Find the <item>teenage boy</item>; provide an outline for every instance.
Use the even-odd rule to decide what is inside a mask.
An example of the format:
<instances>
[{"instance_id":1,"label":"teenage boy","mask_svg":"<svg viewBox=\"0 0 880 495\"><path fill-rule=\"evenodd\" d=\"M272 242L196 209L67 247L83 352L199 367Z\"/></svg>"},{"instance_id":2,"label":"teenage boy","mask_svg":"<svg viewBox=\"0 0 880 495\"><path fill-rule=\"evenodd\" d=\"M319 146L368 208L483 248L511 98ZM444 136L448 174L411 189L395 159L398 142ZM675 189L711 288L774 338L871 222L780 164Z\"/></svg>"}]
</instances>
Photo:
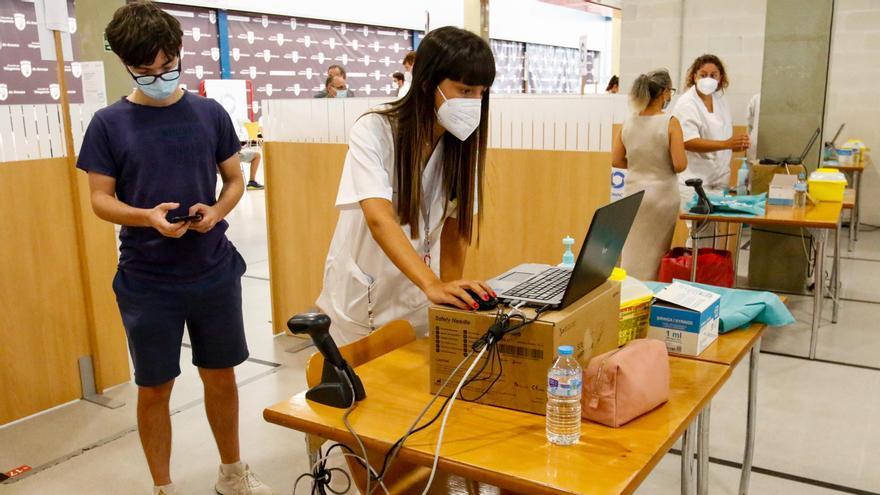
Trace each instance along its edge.
<instances>
[{"instance_id":1,"label":"teenage boy","mask_svg":"<svg viewBox=\"0 0 880 495\"><path fill-rule=\"evenodd\" d=\"M135 84L131 94L94 114L83 141L76 167L88 172L92 208L98 217L121 226L119 267L113 285L127 337L138 387L137 419L140 439L153 480L153 494L172 495L176 493L170 477L171 431L169 400L175 378L180 374L179 359L184 326L189 330L194 365L198 368L204 387L206 414L222 461L214 490L223 495L263 495L272 493L239 458L238 399L234 368L249 357L243 326L240 276L245 272L245 262L225 235L228 225L224 219L240 199L245 189L239 163L239 141L229 116L218 102L187 93L178 86L181 69L182 30L178 21L151 2L142 0L119 8L106 28L107 40ZM219 197L215 196L218 169L223 185Z\"/></svg>"}]
</instances>

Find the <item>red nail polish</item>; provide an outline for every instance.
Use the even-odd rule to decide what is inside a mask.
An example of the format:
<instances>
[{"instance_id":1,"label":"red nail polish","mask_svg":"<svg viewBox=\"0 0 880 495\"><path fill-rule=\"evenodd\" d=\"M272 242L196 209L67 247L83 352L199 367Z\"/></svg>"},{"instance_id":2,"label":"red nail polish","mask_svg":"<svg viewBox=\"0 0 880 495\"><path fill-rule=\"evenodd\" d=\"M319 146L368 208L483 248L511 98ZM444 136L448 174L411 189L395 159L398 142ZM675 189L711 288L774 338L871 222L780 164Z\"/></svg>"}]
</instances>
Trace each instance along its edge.
<instances>
[{"instance_id":1,"label":"red nail polish","mask_svg":"<svg viewBox=\"0 0 880 495\"><path fill-rule=\"evenodd\" d=\"M489 300L489 296L487 295L485 295L482 297L484 301L488 301Z\"/></svg>"},{"instance_id":2,"label":"red nail polish","mask_svg":"<svg viewBox=\"0 0 880 495\"><path fill-rule=\"evenodd\" d=\"M480 306L476 303L474 303L473 306L474 309L478 309L479 307Z\"/></svg>"}]
</instances>

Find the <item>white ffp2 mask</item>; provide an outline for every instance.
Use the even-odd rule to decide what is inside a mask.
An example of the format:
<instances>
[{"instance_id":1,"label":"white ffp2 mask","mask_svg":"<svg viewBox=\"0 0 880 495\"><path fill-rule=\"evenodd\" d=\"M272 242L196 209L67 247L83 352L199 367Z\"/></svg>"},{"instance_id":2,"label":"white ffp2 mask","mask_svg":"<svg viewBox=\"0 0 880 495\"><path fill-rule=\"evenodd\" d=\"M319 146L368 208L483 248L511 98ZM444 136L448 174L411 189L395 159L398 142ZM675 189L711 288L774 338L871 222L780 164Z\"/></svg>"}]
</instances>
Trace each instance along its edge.
<instances>
[{"instance_id":1,"label":"white ffp2 mask","mask_svg":"<svg viewBox=\"0 0 880 495\"><path fill-rule=\"evenodd\" d=\"M440 107L436 112L438 121L442 127L462 141L466 140L480 124L482 99L470 98L457 98L447 99L441 90L437 88L444 100Z\"/></svg>"},{"instance_id":2,"label":"white ffp2 mask","mask_svg":"<svg viewBox=\"0 0 880 495\"><path fill-rule=\"evenodd\" d=\"M705 95L710 95L716 91L718 86L718 81L715 79L710 77L706 77L698 80L696 84L697 88L699 92Z\"/></svg>"}]
</instances>

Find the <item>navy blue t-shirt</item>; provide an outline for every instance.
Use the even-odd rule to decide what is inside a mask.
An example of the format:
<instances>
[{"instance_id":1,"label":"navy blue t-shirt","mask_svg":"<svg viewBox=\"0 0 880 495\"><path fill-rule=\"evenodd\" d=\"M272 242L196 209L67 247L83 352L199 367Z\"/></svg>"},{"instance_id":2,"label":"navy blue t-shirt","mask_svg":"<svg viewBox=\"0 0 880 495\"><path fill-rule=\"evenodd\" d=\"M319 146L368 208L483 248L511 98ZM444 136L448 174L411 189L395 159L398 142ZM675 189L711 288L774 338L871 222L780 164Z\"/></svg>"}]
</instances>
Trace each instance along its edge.
<instances>
[{"instance_id":1,"label":"navy blue t-shirt","mask_svg":"<svg viewBox=\"0 0 880 495\"><path fill-rule=\"evenodd\" d=\"M171 215L186 215L193 204L200 203L211 205L215 204L218 165L239 151L240 143L229 116L217 101L185 93L179 101L167 107L153 107L135 104L125 98L97 112L93 117L85 134L77 163L77 168L116 178L116 198L133 207L149 209L165 202L180 203L179 209L171 211ZM224 219L205 235L191 230L178 239L164 236L154 228L122 226L119 266L121 270L165 281L192 281L200 278L230 259L234 248L224 234L229 226Z\"/></svg>"}]
</instances>

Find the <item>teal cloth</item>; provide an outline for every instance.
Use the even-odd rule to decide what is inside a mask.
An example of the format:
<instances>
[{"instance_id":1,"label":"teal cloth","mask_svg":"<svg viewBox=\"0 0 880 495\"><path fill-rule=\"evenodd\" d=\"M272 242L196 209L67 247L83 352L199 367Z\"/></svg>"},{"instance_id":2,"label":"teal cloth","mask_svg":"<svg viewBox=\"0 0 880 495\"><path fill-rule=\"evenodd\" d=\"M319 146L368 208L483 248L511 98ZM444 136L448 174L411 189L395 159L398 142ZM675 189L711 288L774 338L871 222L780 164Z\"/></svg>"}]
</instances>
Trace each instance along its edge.
<instances>
[{"instance_id":1,"label":"teal cloth","mask_svg":"<svg viewBox=\"0 0 880 495\"><path fill-rule=\"evenodd\" d=\"M770 292L726 288L696 283L683 280L673 280L681 283L691 285L720 295L720 315L719 334L749 326L753 322L763 323L772 326L785 326L795 322L794 317L778 296ZM655 294L670 284L657 282L644 282Z\"/></svg>"},{"instance_id":2,"label":"teal cloth","mask_svg":"<svg viewBox=\"0 0 880 495\"><path fill-rule=\"evenodd\" d=\"M762 193L757 195L735 196L706 194L714 208L713 215L737 217L748 216L764 216L766 208L766 193ZM697 196L695 193L684 209L688 211L697 204Z\"/></svg>"}]
</instances>

